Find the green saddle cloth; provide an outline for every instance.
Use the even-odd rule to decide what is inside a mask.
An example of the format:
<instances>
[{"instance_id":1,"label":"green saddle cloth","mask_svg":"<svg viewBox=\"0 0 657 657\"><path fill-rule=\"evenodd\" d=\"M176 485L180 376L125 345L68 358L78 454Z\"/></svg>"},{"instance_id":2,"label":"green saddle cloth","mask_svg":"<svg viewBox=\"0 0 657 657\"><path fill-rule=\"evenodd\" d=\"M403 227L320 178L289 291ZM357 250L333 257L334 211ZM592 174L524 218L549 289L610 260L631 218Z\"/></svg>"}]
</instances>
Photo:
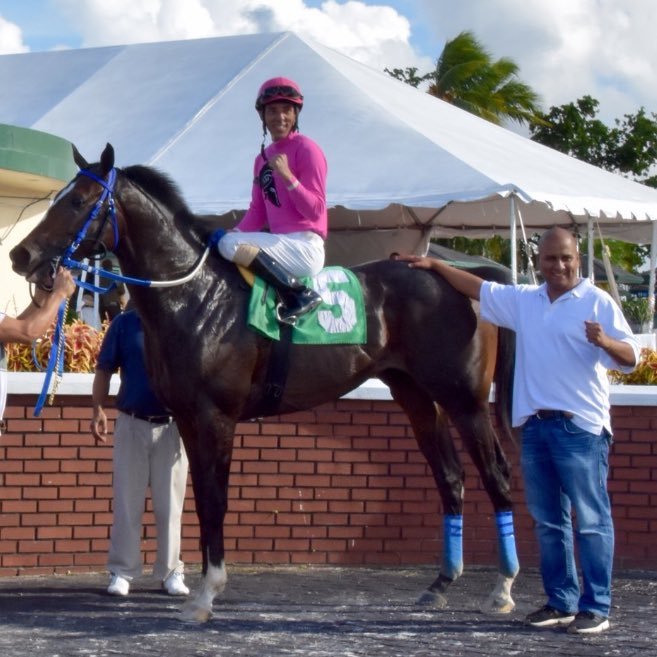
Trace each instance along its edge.
<instances>
[{"instance_id":1,"label":"green saddle cloth","mask_svg":"<svg viewBox=\"0 0 657 657\"><path fill-rule=\"evenodd\" d=\"M366 342L367 333L362 288L357 278L350 270L340 267L326 267L313 279L304 279L304 283L322 295L323 302L314 310L299 317L292 331L292 342L299 344L361 344ZM276 291L256 276L250 299L248 325L271 339L280 340L280 325L276 318L275 310L277 302Z\"/></svg>"}]
</instances>

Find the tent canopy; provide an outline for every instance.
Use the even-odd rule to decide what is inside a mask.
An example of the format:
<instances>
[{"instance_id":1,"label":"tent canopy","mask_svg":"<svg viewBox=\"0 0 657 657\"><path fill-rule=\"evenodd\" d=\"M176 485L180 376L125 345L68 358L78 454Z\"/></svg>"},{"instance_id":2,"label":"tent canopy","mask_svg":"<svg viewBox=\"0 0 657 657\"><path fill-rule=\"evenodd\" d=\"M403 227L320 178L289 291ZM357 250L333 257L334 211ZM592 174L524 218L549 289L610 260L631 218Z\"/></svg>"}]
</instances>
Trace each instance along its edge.
<instances>
[{"instance_id":1,"label":"tent canopy","mask_svg":"<svg viewBox=\"0 0 657 657\"><path fill-rule=\"evenodd\" d=\"M511 213L509 201L512 197L527 232L539 231L556 223L585 225L591 216L600 223L604 236L649 243L651 222L657 219L657 191L579 161L474 116L310 40L288 32L0 56L0 85L9 90L0 106L0 122L38 129L71 140L88 160L96 160L107 141L114 144L118 165L151 164L172 175L194 211L221 215L244 210L249 203L252 162L261 142L262 126L253 106L258 86L269 77L285 75L298 81L306 98L300 118L301 130L322 145L329 163L328 193L331 232L344 231L347 238L340 247L329 244L329 259L349 264L401 250L419 252L426 248L430 236L508 234Z\"/></svg>"}]
</instances>

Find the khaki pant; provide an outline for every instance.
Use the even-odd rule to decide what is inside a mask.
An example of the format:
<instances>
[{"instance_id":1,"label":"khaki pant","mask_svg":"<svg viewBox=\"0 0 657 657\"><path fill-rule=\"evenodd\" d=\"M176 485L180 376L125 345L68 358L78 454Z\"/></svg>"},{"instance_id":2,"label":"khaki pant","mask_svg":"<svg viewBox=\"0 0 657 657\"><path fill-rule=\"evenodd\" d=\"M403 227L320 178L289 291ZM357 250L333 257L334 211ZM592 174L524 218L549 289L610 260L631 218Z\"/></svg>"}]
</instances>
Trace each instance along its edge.
<instances>
[{"instance_id":1,"label":"khaki pant","mask_svg":"<svg viewBox=\"0 0 657 657\"><path fill-rule=\"evenodd\" d=\"M115 425L113 455L113 522L108 560L108 571L129 579L139 576L142 571L141 542L142 530L142 519L147 491L150 485L157 536L157 554L153 569L153 576L162 580L166 579L173 571L183 571L183 564L180 558L181 530L181 519L187 483L188 461L176 424L156 425L119 412Z\"/></svg>"}]
</instances>

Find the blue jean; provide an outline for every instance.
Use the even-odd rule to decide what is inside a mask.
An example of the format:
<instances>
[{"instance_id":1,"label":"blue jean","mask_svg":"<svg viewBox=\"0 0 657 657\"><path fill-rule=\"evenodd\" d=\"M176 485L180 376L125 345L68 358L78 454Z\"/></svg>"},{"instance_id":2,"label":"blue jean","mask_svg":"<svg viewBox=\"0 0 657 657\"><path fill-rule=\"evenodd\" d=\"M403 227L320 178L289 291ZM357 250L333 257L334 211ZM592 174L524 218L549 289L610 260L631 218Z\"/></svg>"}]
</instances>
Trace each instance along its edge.
<instances>
[{"instance_id":1,"label":"blue jean","mask_svg":"<svg viewBox=\"0 0 657 657\"><path fill-rule=\"evenodd\" d=\"M607 617L610 609L614 538L613 522L607 489L608 459L611 438L605 430L601 435L595 435L580 428L570 420L562 417L541 420L531 417L523 427L521 462L528 508L535 522L540 551L540 565L544 588L548 598L547 605L566 612L589 611ZM577 544L583 584L581 594L575 559L574 538ZM575 511L575 528L571 518L571 510Z\"/></svg>"}]
</instances>

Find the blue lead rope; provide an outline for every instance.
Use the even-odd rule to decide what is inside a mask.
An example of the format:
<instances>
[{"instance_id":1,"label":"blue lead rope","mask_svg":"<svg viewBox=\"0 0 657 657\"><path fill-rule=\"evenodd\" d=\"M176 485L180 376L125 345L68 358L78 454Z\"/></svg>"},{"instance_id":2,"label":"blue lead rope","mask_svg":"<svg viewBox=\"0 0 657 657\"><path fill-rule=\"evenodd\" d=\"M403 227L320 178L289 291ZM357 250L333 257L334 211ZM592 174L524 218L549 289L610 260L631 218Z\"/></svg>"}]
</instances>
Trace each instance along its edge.
<instances>
[{"instance_id":1,"label":"blue lead rope","mask_svg":"<svg viewBox=\"0 0 657 657\"><path fill-rule=\"evenodd\" d=\"M115 287L117 281L137 286L150 287L165 287L182 284L195 275L202 265L210 250L216 246L225 233L224 229L219 228L212 233L208 239L206 250L194 269L190 274L174 281L156 281L134 278L95 267L79 261L74 260L70 257L84 237L90 223L88 219L73 243L68 249L60 261L61 265L69 269L79 269L113 281L106 287L98 286L76 279L76 285L90 291L104 293ZM35 406L34 416L38 418L47 398L53 373L57 371L56 385L63 376L65 340L64 323L68 299L61 304L58 314L52 346L46 370L46 374L42 390ZM113 202L111 194L115 180L115 170L112 168L108 185L88 172L81 172L99 182L105 188L102 201L108 195L113 218L113 223L116 233L116 223L113 213ZM98 202L92 213L94 219L97 214L96 210L102 203ZM53 400L56 387L50 394L49 404ZM115 243L118 243L118 235L115 234Z\"/></svg>"},{"instance_id":2,"label":"blue lead rope","mask_svg":"<svg viewBox=\"0 0 657 657\"><path fill-rule=\"evenodd\" d=\"M65 334L63 329L66 310L68 306L68 298L62 302L59 308L54 336L46 371L44 382L41 392L34 409L34 416L38 418L47 398L53 373L56 371L58 378L56 382L62 377L64 365ZM54 396L54 389L52 394Z\"/></svg>"}]
</instances>

